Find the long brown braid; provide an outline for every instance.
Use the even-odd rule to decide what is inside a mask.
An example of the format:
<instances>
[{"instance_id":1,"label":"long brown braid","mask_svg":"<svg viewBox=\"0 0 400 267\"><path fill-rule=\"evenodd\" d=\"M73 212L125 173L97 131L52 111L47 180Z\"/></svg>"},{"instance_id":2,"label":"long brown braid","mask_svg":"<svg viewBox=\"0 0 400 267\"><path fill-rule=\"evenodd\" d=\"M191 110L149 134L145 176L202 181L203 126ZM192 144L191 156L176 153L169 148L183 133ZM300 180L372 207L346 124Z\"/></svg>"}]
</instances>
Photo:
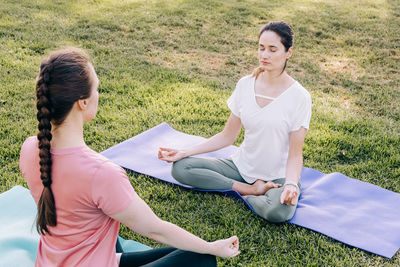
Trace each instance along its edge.
<instances>
[{"instance_id":1,"label":"long brown braid","mask_svg":"<svg viewBox=\"0 0 400 267\"><path fill-rule=\"evenodd\" d=\"M57 220L55 200L51 186L52 184L52 159L50 151L52 136L52 125L55 126L62 124L75 102L80 99L85 99L90 97L92 83L90 73L89 62L88 58L84 52L78 49L71 49L61 50L54 53L47 59L43 60L40 67L40 72L36 82L37 110L38 127L39 131L37 135L40 161L40 177L44 187L38 203L38 211L36 223L36 227L39 233L44 234L51 234L47 226L57 226Z\"/></svg>"}]
</instances>

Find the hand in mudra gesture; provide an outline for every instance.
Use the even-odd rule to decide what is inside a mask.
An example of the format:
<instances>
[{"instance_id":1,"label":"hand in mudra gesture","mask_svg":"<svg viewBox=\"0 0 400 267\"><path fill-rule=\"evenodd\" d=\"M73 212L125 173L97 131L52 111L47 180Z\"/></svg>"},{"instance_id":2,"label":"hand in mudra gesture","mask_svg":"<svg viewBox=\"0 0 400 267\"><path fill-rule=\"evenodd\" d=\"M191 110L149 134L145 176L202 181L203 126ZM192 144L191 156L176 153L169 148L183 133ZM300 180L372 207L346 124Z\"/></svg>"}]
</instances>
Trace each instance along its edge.
<instances>
[{"instance_id":1,"label":"hand in mudra gesture","mask_svg":"<svg viewBox=\"0 0 400 267\"><path fill-rule=\"evenodd\" d=\"M296 206L298 201L297 202L297 198L299 194L297 187L293 185L289 184L288 184L284 186L284 189L281 195L280 200L281 204L285 204L291 206Z\"/></svg>"},{"instance_id":2,"label":"hand in mudra gesture","mask_svg":"<svg viewBox=\"0 0 400 267\"><path fill-rule=\"evenodd\" d=\"M174 162L179 160L185 157L187 157L185 152L183 150L179 150L170 148L164 148L160 147L158 153L158 157L161 161L162 160L169 162Z\"/></svg>"}]
</instances>

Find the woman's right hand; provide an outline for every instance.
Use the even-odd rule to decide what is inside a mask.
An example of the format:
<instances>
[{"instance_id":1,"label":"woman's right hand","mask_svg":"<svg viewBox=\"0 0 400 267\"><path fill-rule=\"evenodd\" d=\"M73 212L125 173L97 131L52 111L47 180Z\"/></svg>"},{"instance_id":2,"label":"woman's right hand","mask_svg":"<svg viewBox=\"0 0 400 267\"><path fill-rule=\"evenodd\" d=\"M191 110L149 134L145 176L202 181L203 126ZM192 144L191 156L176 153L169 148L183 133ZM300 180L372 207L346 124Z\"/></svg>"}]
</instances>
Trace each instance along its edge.
<instances>
[{"instance_id":1,"label":"woman's right hand","mask_svg":"<svg viewBox=\"0 0 400 267\"><path fill-rule=\"evenodd\" d=\"M161 161L162 160L169 162L174 162L186 157L187 157L186 153L182 150L173 149L169 148L164 148L160 147L158 153L158 157Z\"/></svg>"},{"instance_id":2,"label":"woman's right hand","mask_svg":"<svg viewBox=\"0 0 400 267\"><path fill-rule=\"evenodd\" d=\"M235 256L239 254L239 241L237 237L233 236L227 239L221 240L217 240L213 242L208 242L196 236L174 224L164 221L157 217L147 204L133 191L133 198L131 204L121 212L109 216L110 217L124 224L137 233L161 243L180 249L205 254L210 254L226 258Z\"/></svg>"},{"instance_id":3,"label":"woman's right hand","mask_svg":"<svg viewBox=\"0 0 400 267\"><path fill-rule=\"evenodd\" d=\"M210 254L221 257L227 258L231 258L236 256L240 254L239 247L239 240L237 236L233 236L227 239L214 241L215 242L210 242L211 247L211 251L208 253Z\"/></svg>"}]
</instances>

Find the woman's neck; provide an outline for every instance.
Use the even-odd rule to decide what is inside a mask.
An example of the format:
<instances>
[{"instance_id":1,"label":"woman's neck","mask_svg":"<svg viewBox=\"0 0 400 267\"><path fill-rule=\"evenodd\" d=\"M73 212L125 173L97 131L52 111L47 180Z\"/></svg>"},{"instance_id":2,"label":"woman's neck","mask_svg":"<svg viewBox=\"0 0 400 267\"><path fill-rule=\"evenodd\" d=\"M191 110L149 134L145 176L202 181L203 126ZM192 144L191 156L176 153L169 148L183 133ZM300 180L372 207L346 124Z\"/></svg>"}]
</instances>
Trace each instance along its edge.
<instances>
[{"instance_id":1,"label":"woman's neck","mask_svg":"<svg viewBox=\"0 0 400 267\"><path fill-rule=\"evenodd\" d=\"M51 148L68 148L75 147L84 146L85 144L83 137L83 122L81 119L71 116L72 114L69 115L60 126L52 127L52 133Z\"/></svg>"},{"instance_id":2,"label":"woman's neck","mask_svg":"<svg viewBox=\"0 0 400 267\"><path fill-rule=\"evenodd\" d=\"M259 78L260 79L262 83L266 84L272 87L275 87L275 85L281 85L293 80L286 72L287 71L282 72L280 71L264 71L260 73Z\"/></svg>"}]
</instances>

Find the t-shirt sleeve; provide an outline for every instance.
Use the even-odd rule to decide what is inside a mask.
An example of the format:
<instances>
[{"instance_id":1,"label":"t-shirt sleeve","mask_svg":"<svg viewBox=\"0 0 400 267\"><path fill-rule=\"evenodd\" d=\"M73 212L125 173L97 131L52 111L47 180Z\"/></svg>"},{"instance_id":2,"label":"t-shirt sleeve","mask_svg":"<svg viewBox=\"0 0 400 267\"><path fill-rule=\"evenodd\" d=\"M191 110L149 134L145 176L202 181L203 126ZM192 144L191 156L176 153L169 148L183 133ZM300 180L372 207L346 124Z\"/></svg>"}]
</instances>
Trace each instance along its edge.
<instances>
[{"instance_id":1,"label":"t-shirt sleeve","mask_svg":"<svg viewBox=\"0 0 400 267\"><path fill-rule=\"evenodd\" d=\"M312 104L311 97L308 93L304 98L302 102L298 105L295 113L294 114L292 125L290 131L296 131L303 127L309 130L309 126L311 117L312 109Z\"/></svg>"},{"instance_id":2,"label":"t-shirt sleeve","mask_svg":"<svg viewBox=\"0 0 400 267\"><path fill-rule=\"evenodd\" d=\"M132 201L135 193L133 188L129 181L125 171L119 166L109 161L104 162L94 174L92 188L92 196L93 200L97 206L99 208L107 215L113 215L127 208Z\"/></svg>"},{"instance_id":3,"label":"t-shirt sleeve","mask_svg":"<svg viewBox=\"0 0 400 267\"><path fill-rule=\"evenodd\" d=\"M38 162L31 160L34 159L36 154L38 154L38 148L37 143L36 136L31 136L25 140L21 148L20 154L19 165L20 171L24 174L25 170L31 168L35 164L39 163Z\"/></svg>"},{"instance_id":4,"label":"t-shirt sleeve","mask_svg":"<svg viewBox=\"0 0 400 267\"><path fill-rule=\"evenodd\" d=\"M36 202L39 200L41 193L43 189L42 183L40 179L39 158L38 141L36 136L32 136L27 138L21 147L19 163L19 168L22 175L26 181L32 195Z\"/></svg>"},{"instance_id":5,"label":"t-shirt sleeve","mask_svg":"<svg viewBox=\"0 0 400 267\"><path fill-rule=\"evenodd\" d=\"M240 118L240 105L239 100L240 100L238 84L235 89L227 101L227 104L232 113L236 116Z\"/></svg>"}]
</instances>

